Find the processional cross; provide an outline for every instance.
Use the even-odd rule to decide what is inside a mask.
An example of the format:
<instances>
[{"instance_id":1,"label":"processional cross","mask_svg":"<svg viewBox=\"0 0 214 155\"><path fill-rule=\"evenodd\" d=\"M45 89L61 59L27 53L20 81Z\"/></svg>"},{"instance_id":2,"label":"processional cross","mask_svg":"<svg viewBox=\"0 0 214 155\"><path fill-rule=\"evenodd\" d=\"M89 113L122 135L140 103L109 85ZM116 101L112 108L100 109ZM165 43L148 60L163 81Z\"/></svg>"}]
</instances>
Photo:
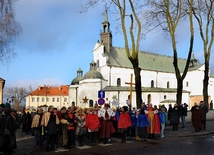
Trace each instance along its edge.
<instances>
[{"instance_id":1,"label":"processional cross","mask_svg":"<svg viewBox=\"0 0 214 155\"><path fill-rule=\"evenodd\" d=\"M130 86L130 110L132 106L132 85L135 85L135 83L133 83L133 74L131 74L130 77L130 82L125 82L125 84L129 84Z\"/></svg>"}]
</instances>

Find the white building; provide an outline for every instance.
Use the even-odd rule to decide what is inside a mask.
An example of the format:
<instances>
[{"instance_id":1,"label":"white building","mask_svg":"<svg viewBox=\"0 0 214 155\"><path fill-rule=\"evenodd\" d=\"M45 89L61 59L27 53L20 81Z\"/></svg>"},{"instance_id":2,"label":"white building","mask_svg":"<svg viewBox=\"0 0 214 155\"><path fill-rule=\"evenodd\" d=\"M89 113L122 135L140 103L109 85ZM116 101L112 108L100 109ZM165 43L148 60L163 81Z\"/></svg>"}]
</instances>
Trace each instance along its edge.
<instances>
[{"instance_id":1,"label":"white building","mask_svg":"<svg viewBox=\"0 0 214 155\"><path fill-rule=\"evenodd\" d=\"M105 102L109 103L116 99L120 101L120 106L125 105L129 95L130 95L130 85L124 83L130 82L130 75L133 74L133 80L134 78L134 71L131 63L128 59L124 48L121 48L112 46L112 35L110 29L110 24L107 17L107 11L104 15L104 20L102 23L102 30L100 34L100 40L96 43L92 52L93 54L93 59L90 65L90 70L83 77L83 71L79 68L77 72L77 77L73 79L69 88L69 102L74 105L86 107L91 106L98 102L98 91L102 90L105 91ZM153 103L154 105L165 104L167 107L169 103L174 104L176 99L176 92L177 82L174 70L172 57L158 54L140 51L139 54L139 65L141 69L142 93L143 101L146 103ZM182 102L188 104L189 108L196 102L203 100L203 94L202 92L203 88L204 66L197 61L193 54L188 73L183 84L183 93ZM210 76L209 95L209 101L213 100L214 96L214 78ZM179 66L180 70L184 69L186 63L186 59L179 59ZM133 87L132 106L136 106L136 98L134 84Z\"/></svg>"}]
</instances>

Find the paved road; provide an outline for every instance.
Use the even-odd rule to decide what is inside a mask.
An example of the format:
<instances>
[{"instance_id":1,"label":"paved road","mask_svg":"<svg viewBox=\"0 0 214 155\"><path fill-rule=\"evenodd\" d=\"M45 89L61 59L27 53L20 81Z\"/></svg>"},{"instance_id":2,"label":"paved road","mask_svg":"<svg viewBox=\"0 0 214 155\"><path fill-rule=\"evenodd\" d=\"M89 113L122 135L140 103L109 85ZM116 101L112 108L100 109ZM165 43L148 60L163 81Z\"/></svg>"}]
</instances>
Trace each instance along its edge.
<instances>
[{"instance_id":1,"label":"paved road","mask_svg":"<svg viewBox=\"0 0 214 155\"><path fill-rule=\"evenodd\" d=\"M60 153L67 154L65 153L69 151L69 153L76 154L82 153L89 154L107 154L108 150L109 150L114 153L118 153L118 150L123 150L127 153L129 153L129 149L139 147L148 148L153 147L157 145L161 145L162 143L169 142L171 143L179 138L182 140L182 138L203 136L204 135L214 135L214 119L211 118L214 117L214 111L211 111L209 116L208 117L207 126L207 130L196 133L194 129L191 125L191 121L187 121L187 126L184 130L180 125L178 131L172 131L172 127L170 126L166 126L165 133L166 138L157 140L144 143L143 144L138 142L134 141L134 137L129 139L127 144L122 144L120 143L120 139L116 138L113 138L112 143L111 145L106 145L104 146L101 144L91 147L92 146L87 146L80 148L72 148L68 150L59 149L58 152L54 152L46 153L44 149L36 149L35 144L35 138L30 135L21 132L20 128L17 132L17 144L18 148L14 151L14 155L18 155L37 154L62 154Z\"/></svg>"}]
</instances>

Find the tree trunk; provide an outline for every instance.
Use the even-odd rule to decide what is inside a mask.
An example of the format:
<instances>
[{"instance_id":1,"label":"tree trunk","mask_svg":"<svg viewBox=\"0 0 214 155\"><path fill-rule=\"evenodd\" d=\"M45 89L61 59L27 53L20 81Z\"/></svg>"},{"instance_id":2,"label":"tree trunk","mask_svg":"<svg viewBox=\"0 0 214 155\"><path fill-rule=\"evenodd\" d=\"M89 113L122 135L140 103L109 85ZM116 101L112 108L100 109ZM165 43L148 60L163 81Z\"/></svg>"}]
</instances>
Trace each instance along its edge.
<instances>
[{"instance_id":1,"label":"tree trunk","mask_svg":"<svg viewBox=\"0 0 214 155\"><path fill-rule=\"evenodd\" d=\"M142 95L141 80L141 74L140 76L141 69L138 67L134 67L135 79L135 83L136 97L136 104L137 108L140 108L141 107L142 99Z\"/></svg>"},{"instance_id":2,"label":"tree trunk","mask_svg":"<svg viewBox=\"0 0 214 155\"><path fill-rule=\"evenodd\" d=\"M131 62L133 66L135 77L135 83L136 99L136 104L137 108L140 108L141 107L142 99L142 93L141 82L141 78L140 71L141 73L141 68L139 68L139 65L137 60L135 59L136 60L132 61Z\"/></svg>"},{"instance_id":3,"label":"tree trunk","mask_svg":"<svg viewBox=\"0 0 214 155\"><path fill-rule=\"evenodd\" d=\"M177 100L177 104L180 105L182 102L182 96L183 84L183 80L181 78L177 78L177 92L176 96Z\"/></svg>"},{"instance_id":4,"label":"tree trunk","mask_svg":"<svg viewBox=\"0 0 214 155\"><path fill-rule=\"evenodd\" d=\"M209 61L205 61L205 69L204 73L203 88L203 92L204 102L207 107L209 107L208 104L209 106L208 101L208 90L209 78L208 73L209 75Z\"/></svg>"}]
</instances>

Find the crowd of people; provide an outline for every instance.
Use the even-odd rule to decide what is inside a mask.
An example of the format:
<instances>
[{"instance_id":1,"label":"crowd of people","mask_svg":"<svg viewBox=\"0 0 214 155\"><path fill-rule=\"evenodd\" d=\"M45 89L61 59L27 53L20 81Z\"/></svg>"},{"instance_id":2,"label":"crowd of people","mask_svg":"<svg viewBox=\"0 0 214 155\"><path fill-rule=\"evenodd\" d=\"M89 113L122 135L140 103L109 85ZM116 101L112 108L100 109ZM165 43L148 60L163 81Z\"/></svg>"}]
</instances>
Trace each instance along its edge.
<instances>
[{"instance_id":1,"label":"crowd of people","mask_svg":"<svg viewBox=\"0 0 214 155\"><path fill-rule=\"evenodd\" d=\"M88 108L74 107L76 106L58 109L53 106L49 106L46 112L42 108L38 108L36 112L29 112L23 111L23 114L20 116L8 105L1 104L0 108L1 112L0 125L0 151L2 151L6 154L10 154L16 147L16 138L15 133L17 128L22 124L22 132L35 136L36 142L36 147L44 147L48 152L54 150L58 147L71 148L76 146L80 147L84 146L86 142L93 146L100 142L104 144L111 142L111 136L121 137L121 143L126 143L127 137L133 136L138 141L147 141L147 139L155 139L158 135L160 139L165 137L164 130L166 125L171 125L173 131L178 131L178 125L181 124L182 128L186 128L186 120L188 106L186 103L178 105L176 104L172 105L170 104L168 110L164 105L154 106L150 103L146 104L142 103L140 109L132 108L126 106L114 108L107 104L100 106L96 105L93 107ZM202 100L199 105L195 104L191 109L192 115L191 119L196 132L206 128L206 113L209 111ZM8 128L9 133L5 132Z\"/></svg>"}]
</instances>

